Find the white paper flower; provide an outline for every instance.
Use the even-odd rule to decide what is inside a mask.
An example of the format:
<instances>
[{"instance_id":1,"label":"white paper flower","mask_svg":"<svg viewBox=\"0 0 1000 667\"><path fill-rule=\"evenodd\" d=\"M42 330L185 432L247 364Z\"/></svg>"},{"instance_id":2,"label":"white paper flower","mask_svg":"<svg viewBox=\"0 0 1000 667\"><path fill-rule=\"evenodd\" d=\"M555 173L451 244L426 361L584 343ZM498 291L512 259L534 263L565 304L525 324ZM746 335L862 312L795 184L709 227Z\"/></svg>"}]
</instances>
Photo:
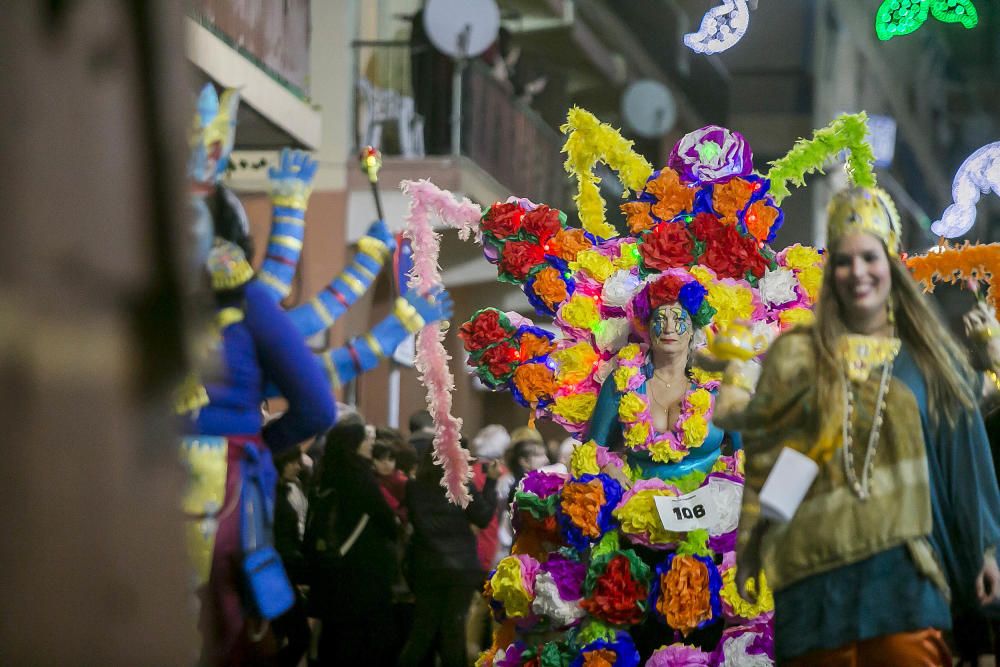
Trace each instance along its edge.
<instances>
[{"instance_id":1,"label":"white paper flower","mask_svg":"<svg viewBox=\"0 0 1000 667\"><path fill-rule=\"evenodd\" d=\"M758 283L761 299L770 306L780 306L795 300L797 296L794 289L797 283L792 271L786 268L779 268L775 270L768 270Z\"/></svg>"},{"instance_id":2,"label":"white paper flower","mask_svg":"<svg viewBox=\"0 0 1000 667\"><path fill-rule=\"evenodd\" d=\"M626 344L629 332L629 322L627 318L609 318L601 322L597 329L595 336L595 340L598 347L601 351L617 352L622 347Z\"/></svg>"},{"instance_id":3,"label":"white paper flower","mask_svg":"<svg viewBox=\"0 0 1000 667\"><path fill-rule=\"evenodd\" d=\"M547 572L539 572L535 580L535 598L532 604L532 610L535 614L549 618L553 626L562 626L569 625L586 614L576 602L567 602L560 597L557 585L551 574Z\"/></svg>"},{"instance_id":4,"label":"white paper flower","mask_svg":"<svg viewBox=\"0 0 1000 667\"><path fill-rule=\"evenodd\" d=\"M747 632L741 635L724 639L722 650L722 659L718 667L773 667L774 663L766 654L748 654L747 649L758 636L752 632Z\"/></svg>"},{"instance_id":5,"label":"white paper flower","mask_svg":"<svg viewBox=\"0 0 1000 667\"><path fill-rule=\"evenodd\" d=\"M632 299L642 286L643 282L629 270L618 270L610 276L603 284L602 299L605 305L616 307L625 307Z\"/></svg>"}]
</instances>

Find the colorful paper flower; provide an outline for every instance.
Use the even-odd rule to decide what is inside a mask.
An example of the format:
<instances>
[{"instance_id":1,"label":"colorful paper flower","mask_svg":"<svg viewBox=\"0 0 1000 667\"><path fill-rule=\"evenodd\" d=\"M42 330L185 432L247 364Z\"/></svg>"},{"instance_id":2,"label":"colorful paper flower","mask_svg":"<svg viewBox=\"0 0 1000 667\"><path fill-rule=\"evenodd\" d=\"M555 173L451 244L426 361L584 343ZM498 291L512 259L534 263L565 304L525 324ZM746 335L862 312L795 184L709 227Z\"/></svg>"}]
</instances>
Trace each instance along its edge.
<instances>
[{"instance_id":1,"label":"colorful paper flower","mask_svg":"<svg viewBox=\"0 0 1000 667\"><path fill-rule=\"evenodd\" d=\"M593 558L583 588L584 598L580 603L582 608L598 619L615 626L627 626L641 622L645 616L648 596L650 571L648 566L630 549L605 553Z\"/></svg>"},{"instance_id":2,"label":"colorful paper flower","mask_svg":"<svg viewBox=\"0 0 1000 667\"><path fill-rule=\"evenodd\" d=\"M527 361L548 355L553 349L553 343L554 335L541 328L523 325L518 328L517 337L517 341L519 349L519 359L523 361Z\"/></svg>"},{"instance_id":3,"label":"colorful paper flower","mask_svg":"<svg viewBox=\"0 0 1000 667\"><path fill-rule=\"evenodd\" d=\"M513 383L515 391L515 398L520 398L523 405L532 406L550 400L558 387L553 372L545 363L532 362L520 364L513 372Z\"/></svg>"},{"instance_id":4,"label":"colorful paper flower","mask_svg":"<svg viewBox=\"0 0 1000 667\"><path fill-rule=\"evenodd\" d=\"M773 630L773 625L768 618L748 626L726 628L713 654L713 665L720 667L772 667L775 663L775 656Z\"/></svg>"},{"instance_id":5,"label":"colorful paper flower","mask_svg":"<svg viewBox=\"0 0 1000 667\"><path fill-rule=\"evenodd\" d=\"M738 221L738 216L746 207L755 190L755 184L738 177L732 179L725 183L715 185L712 191L712 207L720 214L722 223L726 225L735 225Z\"/></svg>"},{"instance_id":6,"label":"colorful paper flower","mask_svg":"<svg viewBox=\"0 0 1000 667\"><path fill-rule=\"evenodd\" d=\"M651 203L640 201L634 201L621 204L620 209L626 217L626 223L633 234L637 234L651 228L655 222L651 215Z\"/></svg>"},{"instance_id":7,"label":"colorful paper flower","mask_svg":"<svg viewBox=\"0 0 1000 667\"><path fill-rule=\"evenodd\" d=\"M798 299L795 288L798 283L793 272L788 268L779 268L767 271L763 277L758 283L761 299L765 304L774 307L782 306Z\"/></svg>"},{"instance_id":8,"label":"colorful paper flower","mask_svg":"<svg viewBox=\"0 0 1000 667\"><path fill-rule=\"evenodd\" d=\"M505 618L526 618L531 612L531 603L534 598L534 581L539 568L538 561L526 554L502 558L489 580L489 590L491 597L491 604L499 605L499 609L502 613L498 620Z\"/></svg>"},{"instance_id":9,"label":"colorful paper flower","mask_svg":"<svg viewBox=\"0 0 1000 667\"><path fill-rule=\"evenodd\" d=\"M710 183L718 183L726 181L736 176L748 176L753 169L751 149L741 134L718 126L709 125L686 135L675 145L668 159L668 165L687 182Z\"/></svg>"},{"instance_id":10,"label":"colorful paper flower","mask_svg":"<svg viewBox=\"0 0 1000 667\"><path fill-rule=\"evenodd\" d=\"M571 346L555 351L551 356L555 366L556 379L562 384L575 385L585 380L593 373L594 367L599 358L598 354L588 342L580 342Z\"/></svg>"},{"instance_id":11,"label":"colorful paper flower","mask_svg":"<svg viewBox=\"0 0 1000 667\"><path fill-rule=\"evenodd\" d=\"M644 234L638 247L643 259L643 264L647 271L664 271L671 268L688 266L693 260L693 241L684 223L678 222L665 222L657 225L650 231Z\"/></svg>"},{"instance_id":12,"label":"colorful paper flower","mask_svg":"<svg viewBox=\"0 0 1000 667\"><path fill-rule=\"evenodd\" d=\"M771 231L777 220L781 211L777 208L769 205L762 199L751 204L744 216L744 221L748 232L759 241L768 241L771 235Z\"/></svg>"},{"instance_id":13,"label":"colorful paper flower","mask_svg":"<svg viewBox=\"0 0 1000 667\"><path fill-rule=\"evenodd\" d=\"M578 329L589 330L596 326L601 319L598 307L594 299L577 292L559 309L558 317L570 326Z\"/></svg>"},{"instance_id":14,"label":"colorful paper flower","mask_svg":"<svg viewBox=\"0 0 1000 667\"><path fill-rule=\"evenodd\" d=\"M544 254L542 248L536 243L529 241L508 241L504 245L500 255L499 266L502 272L500 278L508 282L520 283L526 280L532 271L544 262Z\"/></svg>"},{"instance_id":15,"label":"colorful paper flower","mask_svg":"<svg viewBox=\"0 0 1000 667\"><path fill-rule=\"evenodd\" d=\"M675 643L668 646L664 646L654 652L646 662L644 667L705 667L714 666L711 653L702 652L699 648L679 643Z\"/></svg>"},{"instance_id":16,"label":"colorful paper flower","mask_svg":"<svg viewBox=\"0 0 1000 667\"><path fill-rule=\"evenodd\" d=\"M585 250L578 253L574 262L575 266L584 271L591 277L598 282L603 283L611 274L614 270L612 260L597 250Z\"/></svg>"},{"instance_id":17,"label":"colorful paper flower","mask_svg":"<svg viewBox=\"0 0 1000 667\"><path fill-rule=\"evenodd\" d=\"M602 300L606 306L623 308L634 298L643 285L642 281L634 272L627 270L618 270L613 273L604 281L602 289Z\"/></svg>"},{"instance_id":18,"label":"colorful paper flower","mask_svg":"<svg viewBox=\"0 0 1000 667\"><path fill-rule=\"evenodd\" d=\"M712 559L703 555L675 553L669 555L665 561L656 567L650 597L650 605L659 619L685 636L695 630L719 619L721 615L721 600L719 594L722 584L720 575Z\"/></svg>"},{"instance_id":19,"label":"colorful paper flower","mask_svg":"<svg viewBox=\"0 0 1000 667\"><path fill-rule=\"evenodd\" d=\"M544 314L552 315L559 306L568 299L573 290L574 282L565 276L563 272L552 266L546 266L541 269L530 278L526 286L526 294L536 310Z\"/></svg>"},{"instance_id":20,"label":"colorful paper flower","mask_svg":"<svg viewBox=\"0 0 1000 667\"><path fill-rule=\"evenodd\" d=\"M601 351L614 353L621 347L627 343L628 336L630 332L630 324L628 318L618 317L603 319L597 326L594 331L594 335L595 343Z\"/></svg>"},{"instance_id":21,"label":"colorful paper flower","mask_svg":"<svg viewBox=\"0 0 1000 667\"><path fill-rule=\"evenodd\" d=\"M618 631L612 639L600 638L582 647L570 667L639 667L640 655L630 635L623 631Z\"/></svg>"},{"instance_id":22,"label":"colorful paper flower","mask_svg":"<svg viewBox=\"0 0 1000 667\"><path fill-rule=\"evenodd\" d=\"M476 312L459 330L459 336L462 340L466 351L472 353L476 352L507 339L513 334L514 330L505 314L493 308L487 308Z\"/></svg>"},{"instance_id":23,"label":"colorful paper flower","mask_svg":"<svg viewBox=\"0 0 1000 667\"><path fill-rule=\"evenodd\" d=\"M656 199L651 208L653 214L664 221L670 220L684 212L692 210L696 190L683 184L675 171L667 167L649 178L645 186L645 193Z\"/></svg>"},{"instance_id":24,"label":"colorful paper flower","mask_svg":"<svg viewBox=\"0 0 1000 667\"><path fill-rule=\"evenodd\" d=\"M663 549L671 547L680 539L679 535L664 528L657 511L654 498L658 496L678 496L680 491L658 478L638 480L623 496L621 501L614 511L614 515L620 524L620 531L632 542L656 549Z\"/></svg>"},{"instance_id":25,"label":"colorful paper flower","mask_svg":"<svg viewBox=\"0 0 1000 667\"><path fill-rule=\"evenodd\" d=\"M559 211L551 208L546 205L539 205L533 210L524 214L520 228L539 242L544 242L562 229L562 220Z\"/></svg>"},{"instance_id":26,"label":"colorful paper flower","mask_svg":"<svg viewBox=\"0 0 1000 667\"><path fill-rule=\"evenodd\" d=\"M575 260L578 253L592 247L593 243L586 235L583 230L577 229L562 229L545 243L546 252L563 260L569 262Z\"/></svg>"},{"instance_id":27,"label":"colorful paper flower","mask_svg":"<svg viewBox=\"0 0 1000 667\"><path fill-rule=\"evenodd\" d=\"M552 409L554 415L569 424L581 424L587 421L593 413L596 404L597 396L596 392L571 394L556 397Z\"/></svg>"},{"instance_id":28,"label":"colorful paper flower","mask_svg":"<svg viewBox=\"0 0 1000 667\"><path fill-rule=\"evenodd\" d=\"M516 236L521 227L521 223L524 212L518 203L498 203L493 204L483 217L481 228L498 240L502 240Z\"/></svg>"},{"instance_id":29,"label":"colorful paper flower","mask_svg":"<svg viewBox=\"0 0 1000 667\"><path fill-rule=\"evenodd\" d=\"M622 489L618 482L603 472L595 475L586 474L579 478L566 483L561 492L558 518L560 526L568 543L580 550L584 549L590 544L600 539L615 523L612 513L622 495Z\"/></svg>"}]
</instances>

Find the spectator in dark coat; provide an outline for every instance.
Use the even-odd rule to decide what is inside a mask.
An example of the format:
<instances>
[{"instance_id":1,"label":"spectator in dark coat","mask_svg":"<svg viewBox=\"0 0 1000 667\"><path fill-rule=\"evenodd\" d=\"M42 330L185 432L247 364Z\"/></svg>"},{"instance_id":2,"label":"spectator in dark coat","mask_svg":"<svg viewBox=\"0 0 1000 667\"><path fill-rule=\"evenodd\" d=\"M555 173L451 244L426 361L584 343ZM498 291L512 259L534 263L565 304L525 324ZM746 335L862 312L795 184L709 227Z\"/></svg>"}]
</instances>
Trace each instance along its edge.
<instances>
[{"instance_id":1,"label":"spectator in dark coat","mask_svg":"<svg viewBox=\"0 0 1000 667\"><path fill-rule=\"evenodd\" d=\"M317 662L321 665L393 665L391 647L394 643L395 628L391 612L393 583L397 570L396 553L397 521L376 480L371 461L374 429L353 420L339 423L328 434L317 487L311 499L306 529L306 543L313 583L310 599L313 613L322 621Z\"/></svg>"},{"instance_id":2,"label":"spectator in dark coat","mask_svg":"<svg viewBox=\"0 0 1000 667\"><path fill-rule=\"evenodd\" d=\"M471 594L482 581L484 573L477 554L476 541L471 525L482 528L489 524L496 507L496 481L501 471L496 463L490 465L482 492L471 487L472 502L464 510L448 501L441 483L441 469L433 463L431 451L427 451L421 459L416 477L407 484L406 501L413 530L407 560L410 583L416 598L415 621L400 659L400 665L407 667L419 665L436 648L442 667L463 667L466 663L465 618Z\"/></svg>"},{"instance_id":3,"label":"spectator in dark coat","mask_svg":"<svg viewBox=\"0 0 1000 667\"><path fill-rule=\"evenodd\" d=\"M299 478L303 468L302 461L304 456L297 446L275 458L275 464L280 476L275 500L274 543L296 592L295 604L290 610L273 621L272 625L279 647L274 663L279 667L296 667L309 648L310 632L305 607L305 599L302 592L308 582L306 562L302 548L308 503Z\"/></svg>"}]
</instances>

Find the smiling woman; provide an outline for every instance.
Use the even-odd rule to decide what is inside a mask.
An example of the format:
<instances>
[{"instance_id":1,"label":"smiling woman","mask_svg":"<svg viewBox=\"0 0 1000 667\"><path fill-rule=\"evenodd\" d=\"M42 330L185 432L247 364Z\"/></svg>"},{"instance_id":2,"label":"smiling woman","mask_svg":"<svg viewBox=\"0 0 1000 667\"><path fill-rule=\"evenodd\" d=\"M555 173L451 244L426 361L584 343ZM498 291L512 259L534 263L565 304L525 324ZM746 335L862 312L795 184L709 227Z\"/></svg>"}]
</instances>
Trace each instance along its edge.
<instances>
[{"instance_id":1,"label":"smiling woman","mask_svg":"<svg viewBox=\"0 0 1000 667\"><path fill-rule=\"evenodd\" d=\"M756 392L742 412L726 410L743 389L723 383L715 418L719 425L740 431L747 451L746 486L741 517L737 579L763 565L775 593L775 641L778 660L788 665L895 664L952 665L941 631L950 627L949 601L962 610L996 600L1000 586L995 550L1000 538L1000 500L982 420L965 377L972 377L964 357L899 260L898 219L889 197L881 190L856 188L836 194L829 210L829 254L813 326L794 330L776 340L768 354ZM769 473L781 482L775 461L786 447L814 458L820 472L790 521L778 525L761 519L757 495Z\"/></svg>"}]
</instances>

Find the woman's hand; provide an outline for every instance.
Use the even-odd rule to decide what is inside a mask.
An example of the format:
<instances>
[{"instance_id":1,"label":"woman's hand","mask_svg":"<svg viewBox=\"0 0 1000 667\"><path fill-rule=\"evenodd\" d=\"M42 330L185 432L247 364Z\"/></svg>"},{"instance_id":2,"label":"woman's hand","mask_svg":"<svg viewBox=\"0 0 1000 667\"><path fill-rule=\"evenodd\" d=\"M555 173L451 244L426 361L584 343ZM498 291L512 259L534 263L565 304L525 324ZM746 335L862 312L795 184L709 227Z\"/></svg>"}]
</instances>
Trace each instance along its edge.
<instances>
[{"instance_id":1,"label":"woman's hand","mask_svg":"<svg viewBox=\"0 0 1000 667\"><path fill-rule=\"evenodd\" d=\"M1000 368L1000 325L997 321L995 312L986 302L980 302L969 312L963 316L963 322L966 335L970 342L970 350L973 363L977 369L984 370Z\"/></svg>"},{"instance_id":2,"label":"woman's hand","mask_svg":"<svg viewBox=\"0 0 1000 667\"><path fill-rule=\"evenodd\" d=\"M981 605L987 605L1000 599L1000 568L997 563L995 556L988 554L984 561L983 566L979 574L976 578L975 585L977 597Z\"/></svg>"},{"instance_id":3,"label":"woman's hand","mask_svg":"<svg viewBox=\"0 0 1000 667\"><path fill-rule=\"evenodd\" d=\"M767 525L759 522L751 531L746 542L737 551L736 576L735 580L737 593L749 602L756 602L759 591L759 583L757 579L762 568L761 553L761 540ZM752 578L756 585L749 591L747 584Z\"/></svg>"}]
</instances>

